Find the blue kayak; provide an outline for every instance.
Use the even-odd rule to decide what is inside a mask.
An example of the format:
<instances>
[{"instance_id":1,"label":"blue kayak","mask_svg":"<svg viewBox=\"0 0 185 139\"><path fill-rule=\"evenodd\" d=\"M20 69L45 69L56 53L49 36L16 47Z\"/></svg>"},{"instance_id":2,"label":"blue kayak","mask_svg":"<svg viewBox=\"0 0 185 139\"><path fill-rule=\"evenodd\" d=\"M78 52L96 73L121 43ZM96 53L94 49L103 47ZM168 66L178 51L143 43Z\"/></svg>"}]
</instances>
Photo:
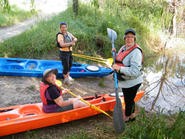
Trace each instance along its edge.
<instances>
[{"instance_id":1,"label":"blue kayak","mask_svg":"<svg viewBox=\"0 0 185 139\"><path fill-rule=\"evenodd\" d=\"M0 76L21 76L38 77L42 77L43 73L46 69L54 68L58 69L59 75L58 73L58 77L63 77L62 74L63 67L62 66L61 61L53 60L46 60L32 59L14 58L0 58ZM86 64L77 63L73 63L70 73L70 76L74 77L72 78L91 77L101 77L106 76L112 73L113 72L112 69L104 67L95 66Z\"/></svg>"}]
</instances>

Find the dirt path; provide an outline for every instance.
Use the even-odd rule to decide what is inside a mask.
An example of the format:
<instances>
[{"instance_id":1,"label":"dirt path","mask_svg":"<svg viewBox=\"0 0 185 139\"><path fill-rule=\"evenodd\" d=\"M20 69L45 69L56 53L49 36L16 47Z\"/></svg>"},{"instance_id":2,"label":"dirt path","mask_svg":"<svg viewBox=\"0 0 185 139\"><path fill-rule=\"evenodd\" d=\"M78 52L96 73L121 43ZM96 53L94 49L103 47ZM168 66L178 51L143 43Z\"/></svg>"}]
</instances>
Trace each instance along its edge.
<instances>
[{"instance_id":1,"label":"dirt path","mask_svg":"<svg viewBox=\"0 0 185 139\"><path fill-rule=\"evenodd\" d=\"M31 26L37 22L39 18L38 17L34 17L32 18L27 20L23 22L17 24L10 27L8 27L0 28L0 42L2 42L7 39L15 36L20 34L25 31L31 28Z\"/></svg>"},{"instance_id":2,"label":"dirt path","mask_svg":"<svg viewBox=\"0 0 185 139\"><path fill-rule=\"evenodd\" d=\"M39 12L38 15L24 21L20 23L18 23L12 26L8 27L5 27L1 28L0 26L0 42L2 42L7 39L15 36L20 34L25 31L29 29L35 24L41 20L45 20L48 19L54 15L59 13L67 9L67 0L55 0L55 2L54 2L51 0L36 0L34 1L35 5L35 10L37 10ZM11 5L15 5L20 8L24 10L30 10L30 1L20 0L14 0L9 2Z\"/></svg>"}]
</instances>

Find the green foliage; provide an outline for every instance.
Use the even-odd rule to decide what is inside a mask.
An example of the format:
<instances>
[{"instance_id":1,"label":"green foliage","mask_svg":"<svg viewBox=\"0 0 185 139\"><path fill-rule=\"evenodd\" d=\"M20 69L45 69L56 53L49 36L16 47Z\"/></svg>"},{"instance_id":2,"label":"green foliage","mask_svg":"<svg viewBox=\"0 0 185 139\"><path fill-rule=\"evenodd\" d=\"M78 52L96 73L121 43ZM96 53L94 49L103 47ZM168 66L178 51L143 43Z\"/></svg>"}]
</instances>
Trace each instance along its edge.
<instances>
[{"instance_id":1,"label":"green foliage","mask_svg":"<svg viewBox=\"0 0 185 139\"><path fill-rule=\"evenodd\" d=\"M0 0L0 10L2 10L4 12L9 12L11 9L11 7L9 3L9 0Z\"/></svg>"},{"instance_id":2,"label":"green foliage","mask_svg":"<svg viewBox=\"0 0 185 139\"><path fill-rule=\"evenodd\" d=\"M99 8L99 1L97 0L92 0L91 2L91 6L92 5L97 8Z\"/></svg>"},{"instance_id":3,"label":"green foliage","mask_svg":"<svg viewBox=\"0 0 185 139\"><path fill-rule=\"evenodd\" d=\"M102 77L99 81L98 85L101 87L105 87L104 77L103 79Z\"/></svg>"},{"instance_id":4,"label":"green foliage","mask_svg":"<svg viewBox=\"0 0 185 139\"><path fill-rule=\"evenodd\" d=\"M30 2L31 6L31 11L34 12L35 12L35 0L31 0Z\"/></svg>"},{"instance_id":5,"label":"green foliage","mask_svg":"<svg viewBox=\"0 0 185 139\"><path fill-rule=\"evenodd\" d=\"M22 21L34 15L36 15L36 11L25 11L21 10L15 6L11 6L11 9L8 11L6 11L0 8L0 27L2 27L9 26Z\"/></svg>"},{"instance_id":6,"label":"green foliage","mask_svg":"<svg viewBox=\"0 0 185 139\"><path fill-rule=\"evenodd\" d=\"M66 139L92 139L92 137L90 137L88 133L84 131L81 130L81 131L75 134L70 135L66 135L66 136L62 138Z\"/></svg>"},{"instance_id":7,"label":"green foliage","mask_svg":"<svg viewBox=\"0 0 185 139\"><path fill-rule=\"evenodd\" d=\"M168 15L172 15L171 14L168 10L168 4L166 1L156 0L155 1L151 0L139 0L141 1L135 0L127 0L123 1L121 0L117 0L119 4L116 4L116 0L114 3L114 4L110 4L109 7L110 8L114 10L119 10L119 14L122 15L124 15L124 12L127 17L132 16L134 16L138 18L141 22L142 23L144 23L156 29L157 29L161 28L163 24L162 23L161 21L170 22L171 22L171 18L170 20L167 20L167 18L163 19ZM117 5L116 7L117 8L112 8L115 7L115 4ZM161 19L161 15L162 17ZM115 14L115 11L114 12Z\"/></svg>"},{"instance_id":8,"label":"green foliage","mask_svg":"<svg viewBox=\"0 0 185 139\"><path fill-rule=\"evenodd\" d=\"M150 115L150 117L148 117L144 111L143 112L138 120L138 123L136 124L130 124L126 129L127 137L134 138L139 138L144 139L144 138L148 139L148 138L152 139L159 138L164 138L169 136L167 135L166 134L167 125L166 123L165 116L161 115L160 116L154 115Z\"/></svg>"},{"instance_id":9,"label":"green foliage","mask_svg":"<svg viewBox=\"0 0 185 139\"><path fill-rule=\"evenodd\" d=\"M184 122L185 116L185 112L180 112L177 116L177 118L176 118L174 123L173 124L168 130L168 134L171 138L175 138L182 139L185 137L185 126Z\"/></svg>"}]
</instances>

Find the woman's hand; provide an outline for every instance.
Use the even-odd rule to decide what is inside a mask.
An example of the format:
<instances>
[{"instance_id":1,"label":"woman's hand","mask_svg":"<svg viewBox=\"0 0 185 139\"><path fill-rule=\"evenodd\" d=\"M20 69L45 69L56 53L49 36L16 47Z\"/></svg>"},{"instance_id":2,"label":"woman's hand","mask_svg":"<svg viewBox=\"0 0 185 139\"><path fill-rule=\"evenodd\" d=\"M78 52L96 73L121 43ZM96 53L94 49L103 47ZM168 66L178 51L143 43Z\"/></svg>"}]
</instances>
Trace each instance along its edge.
<instances>
[{"instance_id":1,"label":"woman's hand","mask_svg":"<svg viewBox=\"0 0 185 139\"><path fill-rule=\"evenodd\" d=\"M114 48L112 48L112 52L116 52L116 49Z\"/></svg>"},{"instance_id":2,"label":"woman's hand","mask_svg":"<svg viewBox=\"0 0 185 139\"><path fill-rule=\"evenodd\" d=\"M72 40L71 45L74 46L76 44L77 40L76 38Z\"/></svg>"},{"instance_id":3,"label":"woman's hand","mask_svg":"<svg viewBox=\"0 0 185 139\"><path fill-rule=\"evenodd\" d=\"M77 38L74 38L73 41L76 42L77 42Z\"/></svg>"},{"instance_id":4,"label":"woman's hand","mask_svg":"<svg viewBox=\"0 0 185 139\"><path fill-rule=\"evenodd\" d=\"M113 63L112 68L118 72L119 72L119 71L121 67L122 66L116 65L118 64L114 64Z\"/></svg>"},{"instance_id":5,"label":"woman's hand","mask_svg":"<svg viewBox=\"0 0 185 139\"><path fill-rule=\"evenodd\" d=\"M77 99L81 100L79 99L83 98L79 95L78 94Z\"/></svg>"},{"instance_id":6,"label":"woman's hand","mask_svg":"<svg viewBox=\"0 0 185 139\"><path fill-rule=\"evenodd\" d=\"M73 41L69 44L72 46L76 45L75 44L75 41Z\"/></svg>"}]
</instances>

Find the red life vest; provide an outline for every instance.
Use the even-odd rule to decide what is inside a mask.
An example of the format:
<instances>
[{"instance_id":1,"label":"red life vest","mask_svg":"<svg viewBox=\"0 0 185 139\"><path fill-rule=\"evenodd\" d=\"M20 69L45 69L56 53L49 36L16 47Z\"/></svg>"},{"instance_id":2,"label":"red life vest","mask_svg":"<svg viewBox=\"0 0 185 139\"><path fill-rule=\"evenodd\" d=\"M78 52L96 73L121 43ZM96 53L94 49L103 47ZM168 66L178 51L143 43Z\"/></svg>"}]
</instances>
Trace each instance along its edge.
<instances>
[{"instance_id":1,"label":"red life vest","mask_svg":"<svg viewBox=\"0 0 185 139\"><path fill-rule=\"evenodd\" d=\"M45 94L47 89L49 86L49 85L42 82L40 82L40 97L42 101L43 104L47 105L47 99ZM56 87L60 90L61 90L60 93L62 96L62 91L57 85Z\"/></svg>"},{"instance_id":2,"label":"red life vest","mask_svg":"<svg viewBox=\"0 0 185 139\"><path fill-rule=\"evenodd\" d=\"M134 43L136 44L130 48L129 49L124 51L120 51L117 55L115 61L117 65L124 66L124 64L122 62L124 58L136 48L137 48L141 50L142 53L142 51L138 44ZM143 61L143 60L142 59L142 61Z\"/></svg>"}]
</instances>

